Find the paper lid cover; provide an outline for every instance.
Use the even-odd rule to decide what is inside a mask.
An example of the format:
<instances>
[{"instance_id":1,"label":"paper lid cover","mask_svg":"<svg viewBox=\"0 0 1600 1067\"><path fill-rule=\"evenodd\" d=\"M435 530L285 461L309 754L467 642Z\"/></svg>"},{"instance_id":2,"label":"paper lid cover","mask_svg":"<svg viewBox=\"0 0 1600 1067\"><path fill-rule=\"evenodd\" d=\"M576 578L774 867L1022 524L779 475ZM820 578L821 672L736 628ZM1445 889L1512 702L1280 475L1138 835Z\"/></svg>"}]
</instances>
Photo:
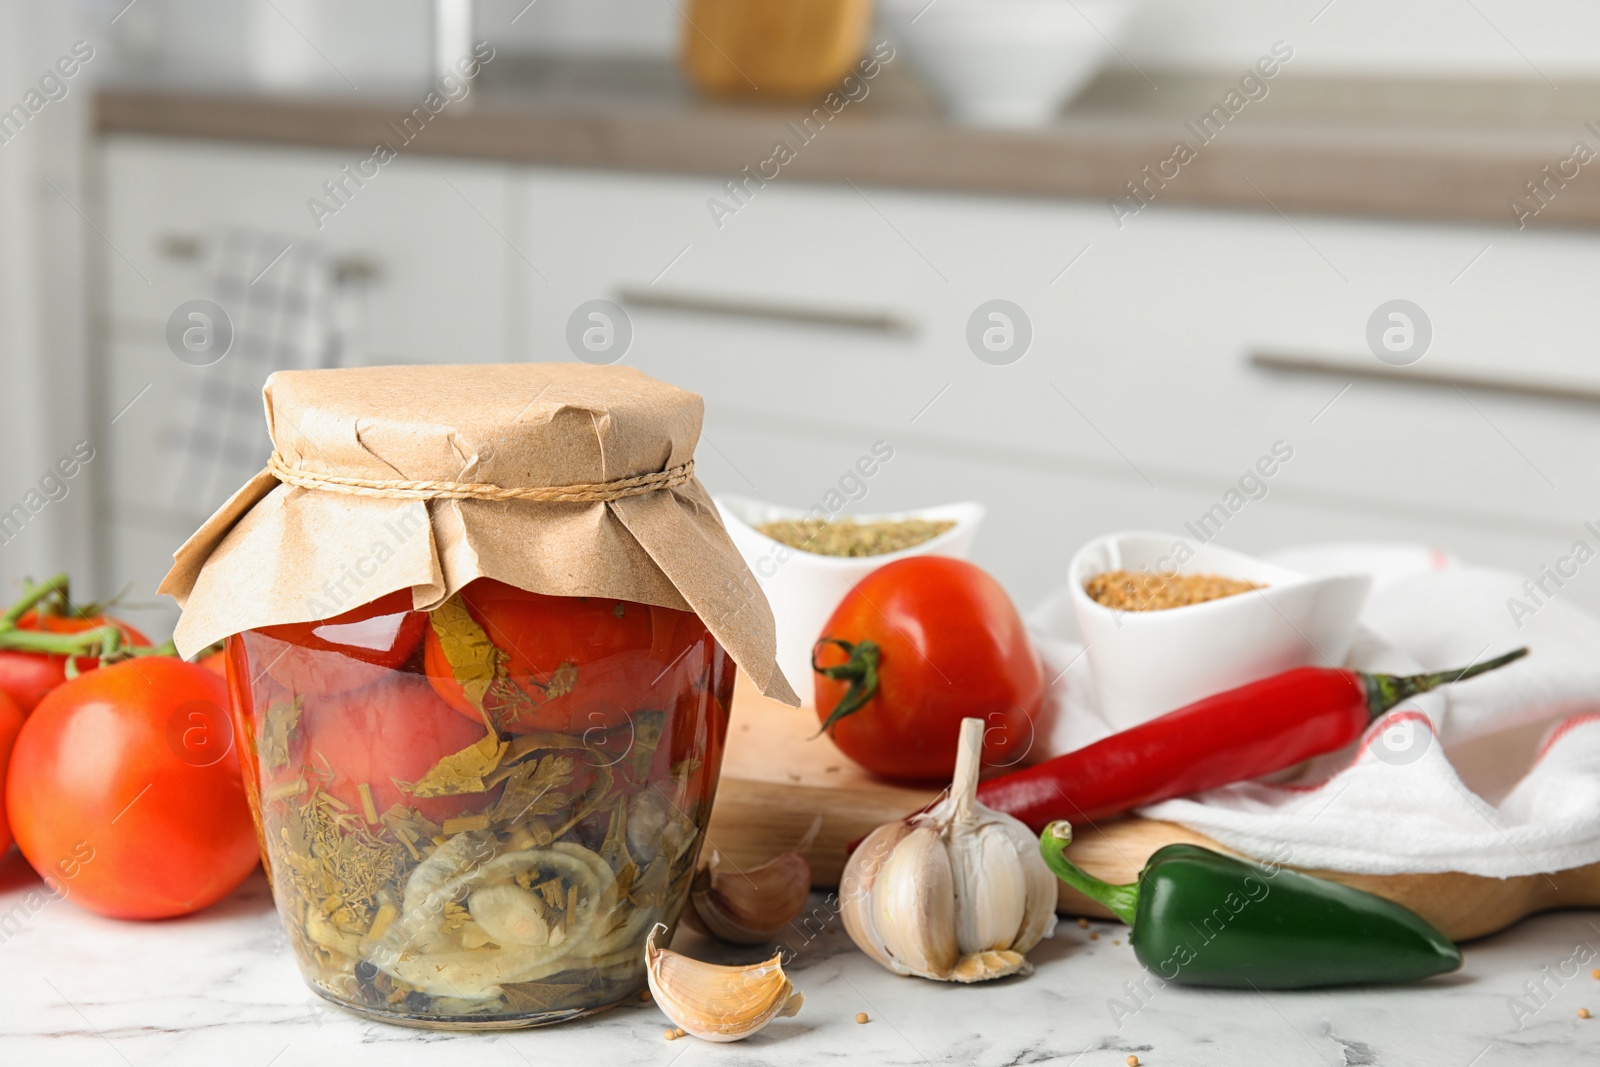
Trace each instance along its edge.
<instances>
[{"instance_id":1,"label":"paper lid cover","mask_svg":"<svg viewBox=\"0 0 1600 1067\"><path fill-rule=\"evenodd\" d=\"M776 664L773 614L691 466L703 418L703 399L625 367L536 363L470 366L401 366L277 372L262 391L276 463L247 483L180 548L161 588L184 608L174 639L185 656L231 634L263 626L326 619L401 588L411 588L415 608L430 611L479 576L543 594L601 596L694 611L764 695L799 703ZM588 486L577 493L548 487ZM514 500L479 498L520 493Z\"/></svg>"}]
</instances>

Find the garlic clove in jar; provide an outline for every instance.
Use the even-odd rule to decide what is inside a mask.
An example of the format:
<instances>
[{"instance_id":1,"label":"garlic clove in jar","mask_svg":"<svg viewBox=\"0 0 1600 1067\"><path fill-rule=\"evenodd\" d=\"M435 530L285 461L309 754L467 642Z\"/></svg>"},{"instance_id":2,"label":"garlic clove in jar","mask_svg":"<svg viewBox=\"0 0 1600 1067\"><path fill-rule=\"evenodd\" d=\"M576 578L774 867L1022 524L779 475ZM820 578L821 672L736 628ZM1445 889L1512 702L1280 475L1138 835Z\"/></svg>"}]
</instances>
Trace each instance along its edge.
<instances>
[{"instance_id":1,"label":"garlic clove in jar","mask_svg":"<svg viewBox=\"0 0 1600 1067\"><path fill-rule=\"evenodd\" d=\"M714 1042L732 1042L751 1036L774 1019L796 1015L803 1004L803 995L795 991L783 970L778 954L765 962L741 967L719 966L698 961L656 945L656 937L667 928L659 923L648 936L645 951L647 979L654 1002L673 1023L695 1037Z\"/></svg>"},{"instance_id":2,"label":"garlic clove in jar","mask_svg":"<svg viewBox=\"0 0 1600 1067\"><path fill-rule=\"evenodd\" d=\"M951 793L928 811L877 829L863 841L846 865L840 888L844 924L853 941L880 964L897 973L958 982L982 981L1028 970L1025 954L1054 931L1056 890L1032 833L1018 820L979 805L975 798L983 729L982 719L964 719Z\"/></svg>"},{"instance_id":3,"label":"garlic clove in jar","mask_svg":"<svg viewBox=\"0 0 1600 1067\"><path fill-rule=\"evenodd\" d=\"M468 898L468 910L476 924L495 942L503 946L515 945L544 946L551 943L551 930L543 909L532 893L515 884L502 883L478 888Z\"/></svg>"}]
</instances>

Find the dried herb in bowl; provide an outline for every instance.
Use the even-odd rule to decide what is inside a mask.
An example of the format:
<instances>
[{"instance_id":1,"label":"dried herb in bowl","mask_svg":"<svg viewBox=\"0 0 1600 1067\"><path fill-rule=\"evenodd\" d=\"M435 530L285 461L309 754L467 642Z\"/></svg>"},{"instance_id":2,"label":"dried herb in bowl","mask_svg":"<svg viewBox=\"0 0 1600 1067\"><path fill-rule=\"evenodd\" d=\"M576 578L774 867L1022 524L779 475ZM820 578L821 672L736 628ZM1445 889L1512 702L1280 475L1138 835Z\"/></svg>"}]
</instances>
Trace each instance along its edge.
<instances>
[{"instance_id":1,"label":"dried herb in bowl","mask_svg":"<svg viewBox=\"0 0 1600 1067\"><path fill-rule=\"evenodd\" d=\"M754 527L758 532L790 547L815 554L839 557L863 557L890 554L922 544L948 531L957 524L952 520L912 519L864 523L851 520L830 521L814 519L771 521Z\"/></svg>"},{"instance_id":2,"label":"dried herb in bowl","mask_svg":"<svg viewBox=\"0 0 1600 1067\"><path fill-rule=\"evenodd\" d=\"M1084 588L1090 598L1107 607L1121 611L1142 611L1163 610L1196 604L1249 592L1265 587L1257 583L1210 574L1161 574L1145 571L1114 570L1095 575L1086 582Z\"/></svg>"}]
</instances>

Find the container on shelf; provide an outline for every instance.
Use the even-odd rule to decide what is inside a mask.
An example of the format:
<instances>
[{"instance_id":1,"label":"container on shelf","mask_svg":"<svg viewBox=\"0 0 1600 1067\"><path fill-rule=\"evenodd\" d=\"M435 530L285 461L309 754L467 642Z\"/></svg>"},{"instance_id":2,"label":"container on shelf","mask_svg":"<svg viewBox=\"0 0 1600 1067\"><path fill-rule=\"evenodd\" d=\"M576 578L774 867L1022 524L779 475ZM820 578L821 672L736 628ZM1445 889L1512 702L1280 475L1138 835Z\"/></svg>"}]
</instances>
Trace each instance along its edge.
<instances>
[{"instance_id":1,"label":"container on shelf","mask_svg":"<svg viewBox=\"0 0 1600 1067\"><path fill-rule=\"evenodd\" d=\"M748 0L691 0L684 15L680 41L680 59L687 78L698 88L711 93L792 96L814 95L836 87L861 55L872 16L872 0L789 0L783 3L753 3Z\"/></svg>"}]
</instances>

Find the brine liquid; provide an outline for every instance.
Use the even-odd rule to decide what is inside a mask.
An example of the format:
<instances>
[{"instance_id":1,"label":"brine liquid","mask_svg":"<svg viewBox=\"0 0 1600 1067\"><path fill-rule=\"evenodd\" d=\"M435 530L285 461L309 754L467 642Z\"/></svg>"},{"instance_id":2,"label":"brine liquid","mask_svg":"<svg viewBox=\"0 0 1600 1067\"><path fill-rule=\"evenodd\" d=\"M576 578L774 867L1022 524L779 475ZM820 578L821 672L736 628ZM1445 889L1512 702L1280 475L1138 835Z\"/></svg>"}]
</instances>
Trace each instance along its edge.
<instances>
[{"instance_id":1,"label":"brine liquid","mask_svg":"<svg viewBox=\"0 0 1600 1067\"><path fill-rule=\"evenodd\" d=\"M416 1025L470 1028L535 1025L589 1013L635 995L645 986L643 942L655 924L675 925L694 871L717 780L734 672L732 662L693 614L609 599L537 597L499 586L498 600L472 601L472 587L431 615L371 606L321 624L253 630L229 640L229 682L246 780L276 901L301 969L316 992L358 1011Z\"/></svg>"}]
</instances>

